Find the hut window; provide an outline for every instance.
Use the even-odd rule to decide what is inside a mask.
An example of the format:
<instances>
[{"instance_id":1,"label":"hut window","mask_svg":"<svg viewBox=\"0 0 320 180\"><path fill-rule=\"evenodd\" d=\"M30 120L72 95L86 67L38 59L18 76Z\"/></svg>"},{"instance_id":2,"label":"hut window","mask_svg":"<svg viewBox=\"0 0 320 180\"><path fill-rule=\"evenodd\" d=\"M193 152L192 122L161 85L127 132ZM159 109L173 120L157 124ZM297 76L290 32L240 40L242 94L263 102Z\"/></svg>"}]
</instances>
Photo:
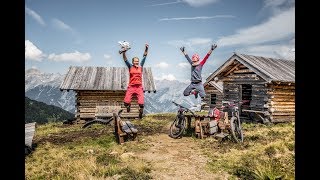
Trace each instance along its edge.
<instances>
[{"instance_id":1,"label":"hut window","mask_svg":"<svg viewBox=\"0 0 320 180\"><path fill-rule=\"evenodd\" d=\"M210 100L210 104L214 104L215 106L216 102L216 94L211 94Z\"/></svg>"}]
</instances>

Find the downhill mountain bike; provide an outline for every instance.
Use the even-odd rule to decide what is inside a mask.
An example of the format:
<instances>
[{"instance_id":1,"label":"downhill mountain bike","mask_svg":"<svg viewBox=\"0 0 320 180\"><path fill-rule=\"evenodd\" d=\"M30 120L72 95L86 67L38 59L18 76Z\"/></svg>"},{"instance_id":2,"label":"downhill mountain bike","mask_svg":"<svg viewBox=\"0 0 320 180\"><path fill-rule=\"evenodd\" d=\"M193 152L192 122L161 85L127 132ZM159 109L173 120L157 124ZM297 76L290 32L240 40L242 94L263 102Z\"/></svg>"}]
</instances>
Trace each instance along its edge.
<instances>
[{"instance_id":1,"label":"downhill mountain bike","mask_svg":"<svg viewBox=\"0 0 320 180\"><path fill-rule=\"evenodd\" d=\"M185 114L189 112L190 113L194 116L195 115L194 112L187 108L173 101L172 103L179 107L177 114L174 121L173 122L170 127L170 131L169 133L170 137L175 138L180 138L183 133L186 127L186 119Z\"/></svg>"}]
</instances>

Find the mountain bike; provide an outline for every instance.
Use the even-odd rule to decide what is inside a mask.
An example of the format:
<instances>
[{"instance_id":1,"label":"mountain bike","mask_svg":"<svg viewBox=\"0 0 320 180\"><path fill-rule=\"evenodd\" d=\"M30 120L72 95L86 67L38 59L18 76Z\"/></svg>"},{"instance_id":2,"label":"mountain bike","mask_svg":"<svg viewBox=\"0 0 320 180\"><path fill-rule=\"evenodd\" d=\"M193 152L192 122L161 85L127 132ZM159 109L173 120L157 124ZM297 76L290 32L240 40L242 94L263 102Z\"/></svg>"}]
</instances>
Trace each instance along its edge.
<instances>
[{"instance_id":1,"label":"mountain bike","mask_svg":"<svg viewBox=\"0 0 320 180\"><path fill-rule=\"evenodd\" d=\"M178 109L177 114L175 118L175 119L172 124L171 124L169 133L170 137L175 138L180 138L183 133L186 127L186 119L185 114L189 112L190 113L194 116L195 115L193 111L188 108L185 107L173 101L171 102L180 108Z\"/></svg>"},{"instance_id":2,"label":"mountain bike","mask_svg":"<svg viewBox=\"0 0 320 180\"><path fill-rule=\"evenodd\" d=\"M223 112L227 112L228 114L228 118L230 118L230 128L229 130L233 138L236 142L243 142L243 134L241 124L239 108L240 104L244 103L246 101L222 101L222 106Z\"/></svg>"}]
</instances>

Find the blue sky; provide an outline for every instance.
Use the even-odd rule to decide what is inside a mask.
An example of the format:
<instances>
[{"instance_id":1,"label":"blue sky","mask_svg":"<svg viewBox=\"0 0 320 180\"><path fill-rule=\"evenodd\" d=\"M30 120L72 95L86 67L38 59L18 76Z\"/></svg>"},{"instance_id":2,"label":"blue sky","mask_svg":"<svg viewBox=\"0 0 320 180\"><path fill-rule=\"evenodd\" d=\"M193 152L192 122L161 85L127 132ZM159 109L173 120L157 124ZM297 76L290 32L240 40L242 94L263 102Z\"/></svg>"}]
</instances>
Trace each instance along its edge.
<instances>
[{"instance_id":1,"label":"blue sky","mask_svg":"<svg viewBox=\"0 0 320 180\"><path fill-rule=\"evenodd\" d=\"M160 0L56 0L52 1L38 0L25 0L25 69L36 68L43 72L65 74L70 66L112 66L117 67L126 66L118 52L120 48L118 41L124 40L130 42L132 48L126 53L129 59L135 56L142 57L145 42L149 44L149 53L144 67L152 67L153 74L155 79L166 79L171 80L175 79L186 82L190 82L190 67L178 47L186 46L186 51L190 56L197 52L202 59L209 49L211 44L216 43L218 46L211 55L203 69L203 78L205 78L236 52L278 58L295 59L295 0L289 0Z\"/></svg>"}]
</instances>

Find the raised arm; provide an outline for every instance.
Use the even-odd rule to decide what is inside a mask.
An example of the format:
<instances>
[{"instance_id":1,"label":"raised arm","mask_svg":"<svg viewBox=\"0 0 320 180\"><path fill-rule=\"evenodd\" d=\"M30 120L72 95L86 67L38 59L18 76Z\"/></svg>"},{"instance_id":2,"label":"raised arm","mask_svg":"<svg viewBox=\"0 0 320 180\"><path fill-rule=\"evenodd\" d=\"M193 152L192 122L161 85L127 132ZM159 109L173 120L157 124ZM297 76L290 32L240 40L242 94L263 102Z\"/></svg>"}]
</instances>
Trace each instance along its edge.
<instances>
[{"instance_id":1,"label":"raised arm","mask_svg":"<svg viewBox=\"0 0 320 180\"><path fill-rule=\"evenodd\" d=\"M192 65L192 61L185 51L185 47L181 47L180 49L190 64Z\"/></svg>"},{"instance_id":2,"label":"raised arm","mask_svg":"<svg viewBox=\"0 0 320 180\"><path fill-rule=\"evenodd\" d=\"M146 57L148 53L148 48L149 46L146 42L145 47L145 49L142 60L141 61L140 65L143 66L145 62Z\"/></svg>"},{"instance_id":3,"label":"raised arm","mask_svg":"<svg viewBox=\"0 0 320 180\"><path fill-rule=\"evenodd\" d=\"M130 62L129 63L125 53L127 52L125 51L121 54L123 54L123 59L129 69L132 65Z\"/></svg>"},{"instance_id":4,"label":"raised arm","mask_svg":"<svg viewBox=\"0 0 320 180\"><path fill-rule=\"evenodd\" d=\"M211 48L208 52L204 58L200 63L200 65L204 65L208 58L211 54L213 51L217 46L216 44L212 45L211 44Z\"/></svg>"}]
</instances>

